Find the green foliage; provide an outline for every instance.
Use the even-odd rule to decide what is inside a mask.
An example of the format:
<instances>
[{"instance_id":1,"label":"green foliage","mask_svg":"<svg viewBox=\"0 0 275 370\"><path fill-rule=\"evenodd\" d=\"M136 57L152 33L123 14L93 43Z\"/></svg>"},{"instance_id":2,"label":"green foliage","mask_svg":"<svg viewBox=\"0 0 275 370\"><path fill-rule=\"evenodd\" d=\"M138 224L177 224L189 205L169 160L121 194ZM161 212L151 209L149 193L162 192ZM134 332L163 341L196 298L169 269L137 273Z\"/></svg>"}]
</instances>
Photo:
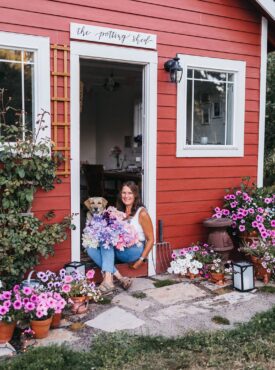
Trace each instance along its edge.
<instances>
[{"instance_id":1,"label":"green foliage","mask_svg":"<svg viewBox=\"0 0 275 370\"><path fill-rule=\"evenodd\" d=\"M137 292L133 292L132 295L133 297L138 299L142 299L147 297L146 293L145 293L141 291L135 291Z\"/></svg>"},{"instance_id":2,"label":"green foliage","mask_svg":"<svg viewBox=\"0 0 275 370\"><path fill-rule=\"evenodd\" d=\"M174 281L169 279L165 279L163 280L159 280L153 283L156 288L165 287L163 286L168 286L178 283Z\"/></svg>"},{"instance_id":3,"label":"green foliage","mask_svg":"<svg viewBox=\"0 0 275 370\"><path fill-rule=\"evenodd\" d=\"M94 338L89 352L75 352L65 347L43 347L31 349L26 353L12 359L7 360L0 365L0 370L17 370L72 369L76 370L89 369L109 369L134 370L185 369L203 369L207 368L218 369L268 369L274 368L275 354L275 307L270 311L256 315L249 323L242 324L233 330L223 330L207 333L190 333L184 336L176 338L171 338L130 335L122 332L116 333L101 334Z\"/></svg>"},{"instance_id":4,"label":"green foliage","mask_svg":"<svg viewBox=\"0 0 275 370\"><path fill-rule=\"evenodd\" d=\"M214 316L211 318L211 322L212 321L217 324L226 325L230 325L230 321L226 318L218 315Z\"/></svg>"},{"instance_id":5,"label":"green foliage","mask_svg":"<svg viewBox=\"0 0 275 370\"><path fill-rule=\"evenodd\" d=\"M261 292L264 293L275 294L275 286L270 286L266 285L264 286L263 286L257 289Z\"/></svg>"},{"instance_id":6,"label":"green foliage","mask_svg":"<svg viewBox=\"0 0 275 370\"><path fill-rule=\"evenodd\" d=\"M18 282L23 277L24 273L38 264L40 256L47 257L54 252L54 245L65 240L68 227L72 228L71 217L64 218L60 223L53 223L49 221L55 214L51 211L42 219L25 215L30 211L35 194L38 189L48 191L54 189L54 184L60 182L56 175L56 170L62 160L62 156L52 152L52 144L49 138L41 139L41 133L46 129L44 117L50 113L43 111L38 116L36 127L30 132L22 123L22 113L12 107L12 98L5 99L5 90L0 87L0 276L2 281L6 283L7 287L14 282ZM10 112L15 113L10 116Z\"/></svg>"},{"instance_id":7,"label":"green foliage","mask_svg":"<svg viewBox=\"0 0 275 370\"><path fill-rule=\"evenodd\" d=\"M264 165L265 186L275 185L275 52L268 54L267 75L267 81L266 104L266 115L265 138L265 161Z\"/></svg>"},{"instance_id":8,"label":"green foliage","mask_svg":"<svg viewBox=\"0 0 275 370\"><path fill-rule=\"evenodd\" d=\"M9 286L23 278L24 273L39 263L39 256L47 257L54 254L54 245L63 241L67 238L67 230L71 225L71 217L65 218L62 222L49 224L35 217L12 213L7 214L0 214L0 270L1 280Z\"/></svg>"}]
</instances>

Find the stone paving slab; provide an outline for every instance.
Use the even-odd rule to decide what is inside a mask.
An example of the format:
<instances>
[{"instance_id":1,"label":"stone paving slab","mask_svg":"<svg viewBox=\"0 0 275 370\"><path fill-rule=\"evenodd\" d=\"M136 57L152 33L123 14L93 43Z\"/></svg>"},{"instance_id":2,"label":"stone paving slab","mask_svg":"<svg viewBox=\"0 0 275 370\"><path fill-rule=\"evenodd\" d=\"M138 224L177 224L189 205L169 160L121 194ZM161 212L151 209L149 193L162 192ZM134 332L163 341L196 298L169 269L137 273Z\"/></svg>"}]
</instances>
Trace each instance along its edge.
<instances>
[{"instance_id":1,"label":"stone paving slab","mask_svg":"<svg viewBox=\"0 0 275 370\"><path fill-rule=\"evenodd\" d=\"M16 350L15 349L11 344L7 342L8 343L0 344L0 358L3 357L10 357L16 354Z\"/></svg>"},{"instance_id":2,"label":"stone paving slab","mask_svg":"<svg viewBox=\"0 0 275 370\"><path fill-rule=\"evenodd\" d=\"M66 342L67 343L71 343L79 340L79 338L76 334L75 332L72 332L66 329L60 328L62 329L58 329L50 330L48 337L47 337L43 339L37 339L35 345L35 346L39 347L40 346L45 346L55 344L60 345Z\"/></svg>"},{"instance_id":3,"label":"stone paving slab","mask_svg":"<svg viewBox=\"0 0 275 370\"><path fill-rule=\"evenodd\" d=\"M183 303L183 304L176 305L159 310L156 314L151 316L152 319L161 322L168 320L175 320L191 315L196 315L203 314L209 312L209 310L208 309L195 306L195 305Z\"/></svg>"},{"instance_id":4,"label":"stone paving slab","mask_svg":"<svg viewBox=\"0 0 275 370\"><path fill-rule=\"evenodd\" d=\"M208 292L206 292L192 284L184 283L180 283L178 284L172 285L164 287L146 291L147 296L152 298L159 303L165 305L172 305L179 302L184 301L189 301L196 298L200 298L206 296Z\"/></svg>"},{"instance_id":5,"label":"stone paving slab","mask_svg":"<svg viewBox=\"0 0 275 370\"><path fill-rule=\"evenodd\" d=\"M146 278L136 278L135 280L134 278L132 285L128 290L128 292L143 291L149 289L153 289L155 288L154 283L155 282L150 279Z\"/></svg>"},{"instance_id":6,"label":"stone paving slab","mask_svg":"<svg viewBox=\"0 0 275 370\"><path fill-rule=\"evenodd\" d=\"M223 307L228 306L239 303L240 304L247 302L255 298L257 296L251 293L242 293L235 291L234 292L226 293L222 295L216 296L212 298L208 298L194 303L195 306L211 309L209 308L215 309L219 309Z\"/></svg>"},{"instance_id":7,"label":"stone paving slab","mask_svg":"<svg viewBox=\"0 0 275 370\"><path fill-rule=\"evenodd\" d=\"M113 332L121 330L126 330L135 329L143 325L145 322L141 320L132 314L118 307L113 307L102 313L95 318L84 323L88 326L102 330L108 332Z\"/></svg>"},{"instance_id":8,"label":"stone paving slab","mask_svg":"<svg viewBox=\"0 0 275 370\"><path fill-rule=\"evenodd\" d=\"M133 297L126 293L121 293L115 297L112 301L113 304L116 304L125 308L126 309L130 309L138 312L142 312L154 304L145 299L138 299Z\"/></svg>"},{"instance_id":9,"label":"stone paving slab","mask_svg":"<svg viewBox=\"0 0 275 370\"><path fill-rule=\"evenodd\" d=\"M210 291L214 291L223 288L228 287L232 285L232 281L231 279L227 279L223 285L219 285L211 282L207 280L205 281L201 281L200 284L204 287L210 290Z\"/></svg>"}]
</instances>

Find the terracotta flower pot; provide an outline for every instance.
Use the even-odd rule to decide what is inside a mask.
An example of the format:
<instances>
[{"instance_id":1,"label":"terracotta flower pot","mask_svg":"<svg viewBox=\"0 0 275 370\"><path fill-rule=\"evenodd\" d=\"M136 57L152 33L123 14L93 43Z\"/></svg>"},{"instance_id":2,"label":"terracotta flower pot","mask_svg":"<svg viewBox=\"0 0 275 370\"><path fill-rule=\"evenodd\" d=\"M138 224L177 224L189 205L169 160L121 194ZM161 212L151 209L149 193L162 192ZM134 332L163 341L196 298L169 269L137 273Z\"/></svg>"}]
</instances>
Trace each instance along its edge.
<instances>
[{"instance_id":1,"label":"terracotta flower pot","mask_svg":"<svg viewBox=\"0 0 275 370\"><path fill-rule=\"evenodd\" d=\"M58 328L60 325L61 320L62 316L62 313L55 313L52 318L52 321L50 327L53 328Z\"/></svg>"},{"instance_id":2,"label":"terracotta flower pot","mask_svg":"<svg viewBox=\"0 0 275 370\"><path fill-rule=\"evenodd\" d=\"M7 323L3 321L0 321L0 344L2 344L10 341L11 340L15 329L16 323L16 322Z\"/></svg>"},{"instance_id":3,"label":"terracotta flower pot","mask_svg":"<svg viewBox=\"0 0 275 370\"><path fill-rule=\"evenodd\" d=\"M82 297L71 297L71 299L73 303L71 309L74 314L81 314L87 312L88 308L88 306L89 302L88 297L84 296Z\"/></svg>"},{"instance_id":4,"label":"terracotta flower pot","mask_svg":"<svg viewBox=\"0 0 275 370\"><path fill-rule=\"evenodd\" d=\"M215 282L223 281L224 279L224 273L211 272L211 279Z\"/></svg>"},{"instance_id":5,"label":"terracotta flower pot","mask_svg":"<svg viewBox=\"0 0 275 370\"><path fill-rule=\"evenodd\" d=\"M45 320L31 320L30 324L31 328L35 333L34 335L36 339L42 339L48 336L50 327L52 321L52 317L49 318Z\"/></svg>"},{"instance_id":6,"label":"terracotta flower pot","mask_svg":"<svg viewBox=\"0 0 275 370\"><path fill-rule=\"evenodd\" d=\"M262 260L259 258L255 256L250 256L251 262L253 263L255 270L255 275L256 279L263 279L264 284L268 284L270 280L271 276L271 273L267 272L267 269L262 266Z\"/></svg>"}]
</instances>

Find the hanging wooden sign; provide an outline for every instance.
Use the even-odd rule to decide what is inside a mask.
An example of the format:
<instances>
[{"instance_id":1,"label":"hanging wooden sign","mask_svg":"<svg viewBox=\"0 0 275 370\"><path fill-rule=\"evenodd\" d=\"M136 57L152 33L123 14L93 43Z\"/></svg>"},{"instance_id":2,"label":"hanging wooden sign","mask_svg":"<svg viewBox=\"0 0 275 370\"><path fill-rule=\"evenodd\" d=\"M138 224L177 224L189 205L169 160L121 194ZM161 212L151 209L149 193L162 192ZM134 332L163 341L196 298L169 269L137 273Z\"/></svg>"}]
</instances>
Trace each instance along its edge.
<instances>
[{"instance_id":1,"label":"hanging wooden sign","mask_svg":"<svg viewBox=\"0 0 275 370\"><path fill-rule=\"evenodd\" d=\"M156 35L129 31L104 27L93 26L81 24L71 23L70 28L70 35L71 39L77 39L102 43L114 44L124 46L129 46L143 48L152 49L156 49Z\"/></svg>"}]
</instances>

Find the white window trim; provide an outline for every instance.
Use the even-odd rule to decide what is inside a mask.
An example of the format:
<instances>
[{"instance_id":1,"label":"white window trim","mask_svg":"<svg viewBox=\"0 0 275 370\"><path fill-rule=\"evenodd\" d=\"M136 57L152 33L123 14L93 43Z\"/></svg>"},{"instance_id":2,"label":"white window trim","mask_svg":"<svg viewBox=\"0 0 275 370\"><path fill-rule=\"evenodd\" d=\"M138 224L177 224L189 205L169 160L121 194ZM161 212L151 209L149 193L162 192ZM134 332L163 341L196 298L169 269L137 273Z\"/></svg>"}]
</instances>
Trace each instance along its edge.
<instances>
[{"instance_id":1,"label":"white window trim","mask_svg":"<svg viewBox=\"0 0 275 370\"><path fill-rule=\"evenodd\" d=\"M202 57L179 54L180 63L183 68L183 77L177 88L177 142L176 157L242 157L244 154L244 127L245 105L245 88L246 62L214 58ZM216 71L231 72L235 74L234 102L233 125L233 145L186 145L186 120L187 98L187 67L198 68L212 69ZM237 126L239 130L235 130Z\"/></svg>"},{"instance_id":2,"label":"white window trim","mask_svg":"<svg viewBox=\"0 0 275 370\"><path fill-rule=\"evenodd\" d=\"M37 115L42 112L42 109L50 113L50 41L48 37L35 36L5 32L0 32L0 48L14 48L23 49L34 52L34 90L35 94L34 115L35 122L37 119ZM50 114L44 117L46 129L40 132L38 140L48 137L49 138L51 137Z\"/></svg>"}]
</instances>

